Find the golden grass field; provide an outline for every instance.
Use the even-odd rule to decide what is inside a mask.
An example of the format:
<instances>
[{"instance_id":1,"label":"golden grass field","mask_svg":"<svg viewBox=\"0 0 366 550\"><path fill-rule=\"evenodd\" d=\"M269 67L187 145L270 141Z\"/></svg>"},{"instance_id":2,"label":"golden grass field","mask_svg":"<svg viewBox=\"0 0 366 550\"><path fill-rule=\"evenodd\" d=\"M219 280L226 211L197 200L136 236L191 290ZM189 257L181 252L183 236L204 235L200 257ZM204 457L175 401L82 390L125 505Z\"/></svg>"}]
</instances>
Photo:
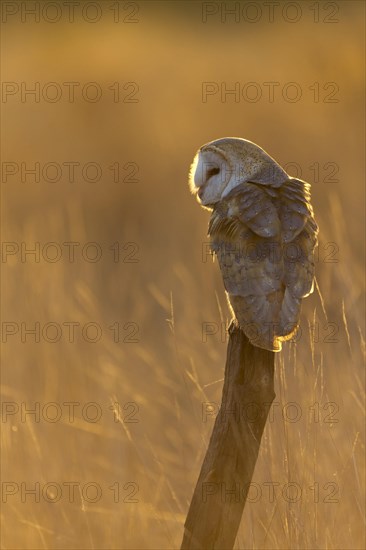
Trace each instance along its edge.
<instances>
[{"instance_id":1,"label":"golden grass field","mask_svg":"<svg viewBox=\"0 0 366 550\"><path fill-rule=\"evenodd\" d=\"M236 543L236 549L364 549L364 334L363 313L364 145L363 69L364 3L355 2L318 3L319 23L309 2L301 2L302 16L295 24L285 20L280 9L271 24L265 14L259 22L220 22L220 13L203 22L201 2L138 2L137 23L113 22L112 2L100 2L104 17L92 24L76 13L74 22L22 21L18 12L2 25L2 80L17 84L2 103L2 163L6 162L2 183L2 420L1 424L2 460L1 548L8 549L179 549L184 521L215 418L201 416L206 402L220 403L226 352L225 326L230 318L218 265L202 255L209 216L190 196L187 184L188 168L199 145L223 136L240 136L258 143L284 166L292 162L287 171L312 183L312 200L321 235L316 270L318 290L303 302L300 337L276 355L275 380L276 399L265 430L251 490ZM261 90L264 96L256 102L215 94L202 101L202 82L216 82L219 90L239 82L240 90ZM59 180L52 182L54 165L38 183L21 169L37 162L64 166ZM88 82L97 82L104 94L98 102L85 101L79 90ZM45 83L58 82L63 94L55 103L44 99ZM281 91L295 81L303 94L297 103L284 99ZM40 102L15 90L24 81L29 88L40 82ZM92 183L93 167L85 178L81 168L92 161L102 169L100 180ZM111 166L120 162L121 180L137 170L131 181L114 182ZM74 102L67 101L64 82L77 82ZM103 254L95 263L88 260L96 250L90 243L95 242ZM73 182L64 168L78 161ZM40 259L21 252L39 245ZM39 323L39 341L25 332ZM123 102L136 87L138 83L137 102ZM276 82L273 101L268 100L268 82ZM76 243L74 262L68 258L69 242ZM120 1L122 16L136 9ZM120 102L113 102L116 83L120 83ZM204 338L204 322L217 332ZM90 343L98 329L100 340ZM339 21L324 22L326 15ZM61 250L59 261L50 260Z\"/></svg>"}]
</instances>

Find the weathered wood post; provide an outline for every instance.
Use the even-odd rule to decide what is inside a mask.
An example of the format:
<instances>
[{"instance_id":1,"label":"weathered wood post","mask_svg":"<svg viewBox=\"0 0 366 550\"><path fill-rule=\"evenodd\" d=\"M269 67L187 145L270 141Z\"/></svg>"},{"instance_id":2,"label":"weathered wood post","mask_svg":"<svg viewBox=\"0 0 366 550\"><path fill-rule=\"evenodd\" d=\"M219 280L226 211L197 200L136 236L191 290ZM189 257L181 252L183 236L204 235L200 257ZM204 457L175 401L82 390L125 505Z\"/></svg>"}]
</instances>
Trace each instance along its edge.
<instances>
[{"instance_id":1,"label":"weathered wood post","mask_svg":"<svg viewBox=\"0 0 366 550\"><path fill-rule=\"evenodd\" d=\"M235 541L258 455L261 439L270 407L274 399L274 353L252 345L233 320L229 328L229 338L222 401L190 506L185 524L185 530L181 549L232 549Z\"/></svg>"}]
</instances>

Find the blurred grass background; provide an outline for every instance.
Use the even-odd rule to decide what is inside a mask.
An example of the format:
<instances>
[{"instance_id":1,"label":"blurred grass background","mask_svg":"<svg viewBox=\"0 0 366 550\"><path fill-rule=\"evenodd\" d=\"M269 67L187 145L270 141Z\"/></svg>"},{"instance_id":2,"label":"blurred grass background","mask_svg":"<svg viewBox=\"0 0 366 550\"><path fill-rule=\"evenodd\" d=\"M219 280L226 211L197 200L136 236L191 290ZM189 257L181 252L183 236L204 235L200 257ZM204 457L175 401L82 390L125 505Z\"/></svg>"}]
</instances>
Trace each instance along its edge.
<instances>
[{"instance_id":1,"label":"blurred grass background","mask_svg":"<svg viewBox=\"0 0 366 550\"><path fill-rule=\"evenodd\" d=\"M103 327L102 339L94 344L83 341L77 329L75 343L68 343L66 330L59 343L21 341L18 333L3 344L2 401L33 407L34 403L97 402L104 414L98 423L86 422L77 406L75 422L69 422L64 405L62 419L54 423L29 417L23 423L19 413L2 420L2 481L26 485L70 482L99 484L104 493L97 503L87 503L77 490L73 503L65 491L58 503L27 496L22 503L20 490L1 504L2 548L179 548L185 518L214 421L202 422L202 402L220 402L226 346L221 330L203 342L202 323L226 324L230 317L217 263L201 261L209 214L198 207L188 192L187 172L198 146L222 136L240 136L258 143L283 165L295 162L302 167L302 178L312 183L313 206L321 230L317 278L324 306L317 291L304 302L299 342L286 344L276 363L276 403L272 421L267 424L253 481L261 485L262 495L258 502L247 502L236 548L364 548L364 421L363 228L364 92L363 67L364 6L362 2L336 2L338 23L316 23L309 3L301 2L303 15L297 23L288 23L279 14L271 24L265 16L258 22L220 23L219 14L203 24L201 2L139 2L138 24L114 23L109 1L102 3L103 19L92 25L76 15L74 23L22 22L15 16L2 26L2 80L9 82L98 82L105 93L99 102L87 103L77 92L75 103L21 102L17 95L2 104L2 162L81 162L97 162L103 167L103 178L94 184L79 177L71 184L64 173L59 182L21 182L17 175L2 183L2 242L28 243L100 242L104 254L98 263L88 263L77 252L75 262L21 261L17 254L2 264L2 323L93 322ZM266 91L263 82L279 81L274 102L220 101L218 94L202 103L201 86L206 81L226 84L256 82ZM114 103L108 87L117 81L139 83L138 103ZM113 183L108 165L135 162L139 169L137 183ZM310 86L334 81L339 86L338 103L314 102ZM111 324L133 322L139 326L138 343L114 342ZM136 242L138 263L115 262L108 246ZM285 102L280 91L287 82L299 82L304 95L298 103ZM137 424L124 421L132 409L122 409L122 422L114 422L110 403L133 404ZM290 481L302 486L301 499L289 504L280 490ZM295 402L303 414L297 423L285 421L281 412L288 402ZM326 182L326 162L338 164L337 182ZM122 502L131 492L126 482L138 484L137 502ZM117 481L123 489L117 504L109 487ZM268 482L278 483L274 502L269 497ZM321 169L316 184L311 166L317 161ZM319 337L312 340L309 325L316 325ZM320 17L330 9L319 3ZM331 503L329 496L335 486L339 489ZM329 342L334 326L336 342ZM334 250L335 262L326 261ZM319 403L319 419L313 415Z\"/></svg>"}]
</instances>

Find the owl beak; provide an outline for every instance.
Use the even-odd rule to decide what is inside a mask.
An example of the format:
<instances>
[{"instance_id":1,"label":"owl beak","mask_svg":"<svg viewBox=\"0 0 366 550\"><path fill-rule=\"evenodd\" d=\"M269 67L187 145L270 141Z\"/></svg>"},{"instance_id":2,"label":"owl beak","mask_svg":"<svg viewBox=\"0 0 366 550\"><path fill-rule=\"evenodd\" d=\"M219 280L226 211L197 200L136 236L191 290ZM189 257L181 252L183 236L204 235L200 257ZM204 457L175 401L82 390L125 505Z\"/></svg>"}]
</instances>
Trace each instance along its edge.
<instances>
[{"instance_id":1,"label":"owl beak","mask_svg":"<svg viewBox=\"0 0 366 550\"><path fill-rule=\"evenodd\" d=\"M204 195L206 188L207 185L205 184L201 186L200 186L197 191L197 195L199 203L202 207L209 209L213 209L214 208L214 204L210 203L204 201Z\"/></svg>"}]
</instances>

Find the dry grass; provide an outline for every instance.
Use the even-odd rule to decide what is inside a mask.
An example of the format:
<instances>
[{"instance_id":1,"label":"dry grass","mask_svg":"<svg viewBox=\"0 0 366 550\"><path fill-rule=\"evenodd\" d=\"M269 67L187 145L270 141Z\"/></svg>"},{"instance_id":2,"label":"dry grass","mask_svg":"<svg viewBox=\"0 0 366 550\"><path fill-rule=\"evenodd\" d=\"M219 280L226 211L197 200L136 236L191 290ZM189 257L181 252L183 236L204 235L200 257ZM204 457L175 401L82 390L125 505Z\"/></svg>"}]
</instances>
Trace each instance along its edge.
<instances>
[{"instance_id":1,"label":"dry grass","mask_svg":"<svg viewBox=\"0 0 366 550\"><path fill-rule=\"evenodd\" d=\"M3 345L2 400L19 404L59 402L63 413L59 422L10 416L2 422L2 481L18 484L19 492L8 497L1 510L3 548L107 549L114 548L179 548L187 509L214 420L202 421L202 402L220 402L226 347L220 332L202 342L202 322L225 324L229 314L217 265L201 260L208 218L188 194L187 171L196 149L204 142L226 135L238 135L259 143L281 163L296 162L302 167L302 178L314 182L310 164L334 162L339 166L338 182L326 183L322 169L319 182L313 184L313 202L321 233L317 276L320 292L305 300L302 316L302 336L297 344L286 344L276 363L276 403L271 421L267 424L253 481L261 491L259 500L247 503L237 541L236 548L285 549L355 549L364 547L364 442L363 325L362 162L364 147L362 119L362 2L340 2L339 24L313 24L309 10L298 23L203 25L200 21L200 3L188 3L185 8L142 2L139 25L100 23L3 25L4 81L98 81L105 91L113 81L140 83L139 104L112 103L108 94L101 102L20 103L14 99L3 105L3 128L8 138L3 145L3 161L48 162L99 162L106 171L101 181L20 182L16 177L3 184L3 242L100 242L104 253L99 263L88 263L77 254L75 262L20 262L18 254L3 265L3 323L96 322L104 329L101 340L94 344L84 341L77 329L74 343L68 343L66 328L59 343L33 342L30 335L24 344L16 334ZM201 81L234 82L300 82L304 98L297 103L260 101L256 103L211 100L201 103ZM71 503L66 486L58 503L26 496L23 503L21 485L74 482L99 484L103 494L97 503L88 503L78 489ZM107 166L118 160L122 164L132 160L140 166L139 183L112 183ZM308 87L315 82L337 82L340 88L338 103L314 103ZM109 246L117 241L138 243L138 263L114 262ZM139 327L138 343L115 343L109 325L134 321ZM102 409L102 418L93 424L84 420L80 406L95 401ZM302 488L298 502L288 503L281 490L291 481ZM282 410L293 401L302 414L297 422L284 421ZM80 402L70 423L65 402ZM115 417L110 407L115 401L128 407ZM110 486L120 483L120 501L115 504ZM138 483L137 502L123 502L135 487ZM274 482L276 499L271 499L268 484ZM316 339L310 337L309 324L317 327ZM334 249L336 262L326 261ZM328 342L334 328L337 342ZM126 417L139 420L127 424Z\"/></svg>"}]
</instances>

